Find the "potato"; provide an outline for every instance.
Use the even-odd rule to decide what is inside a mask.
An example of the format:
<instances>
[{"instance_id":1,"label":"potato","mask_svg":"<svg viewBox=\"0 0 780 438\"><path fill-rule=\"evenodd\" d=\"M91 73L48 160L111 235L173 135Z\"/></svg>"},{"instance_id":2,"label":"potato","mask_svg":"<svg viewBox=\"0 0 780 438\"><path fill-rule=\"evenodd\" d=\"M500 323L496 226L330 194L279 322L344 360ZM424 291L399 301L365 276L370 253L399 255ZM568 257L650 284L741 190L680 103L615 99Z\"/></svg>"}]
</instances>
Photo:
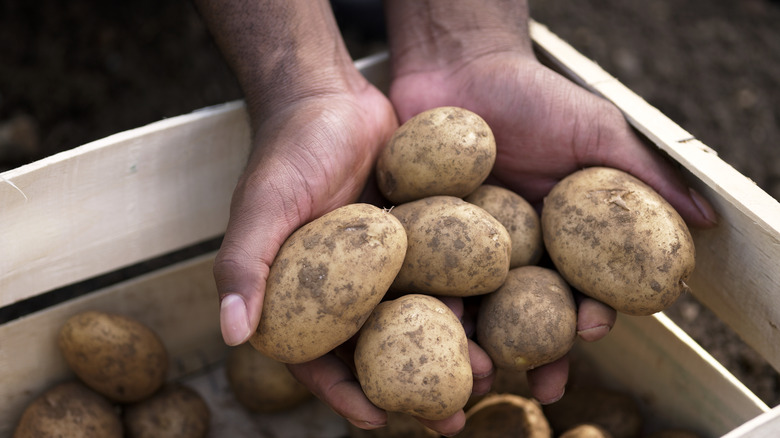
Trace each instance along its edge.
<instances>
[{"instance_id":1,"label":"potato","mask_svg":"<svg viewBox=\"0 0 780 438\"><path fill-rule=\"evenodd\" d=\"M376 168L378 185L381 192L387 199L397 204L437 195L464 197L477 188L487 177L492 169L496 156L496 143L491 129L480 116L463 108L453 107L439 107L417 114L398 128L378 157Z\"/></svg>"},{"instance_id":2,"label":"potato","mask_svg":"<svg viewBox=\"0 0 780 438\"><path fill-rule=\"evenodd\" d=\"M368 204L352 204L337 209L305 225L293 233L283 244L270 268L261 318L256 333L249 339L253 347L275 360L287 363L302 363L322 356L354 335L387 292L403 262L407 244L406 234L402 225L394 216L379 208Z\"/></svg>"},{"instance_id":3,"label":"potato","mask_svg":"<svg viewBox=\"0 0 780 438\"><path fill-rule=\"evenodd\" d=\"M434 196L396 206L391 212L403 223L408 239L408 248L404 262L393 284L393 288L405 292L466 297L492 292L503 284L509 269L511 242L509 234L503 225L486 211L459 198L448 196Z\"/></svg>"},{"instance_id":4,"label":"potato","mask_svg":"<svg viewBox=\"0 0 780 438\"><path fill-rule=\"evenodd\" d=\"M465 428L455 436L459 438L473 437L478 438L496 438L513 437L536 438L552 438L552 429L544 416L540 403L514 394L489 394L467 411Z\"/></svg>"},{"instance_id":5,"label":"potato","mask_svg":"<svg viewBox=\"0 0 780 438\"><path fill-rule=\"evenodd\" d=\"M203 398L194 390L180 383L168 383L152 396L144 400L125 407L123 421L128 438L201 438L208 434L211 413Z\"/></svg>"},{"instance_id":6,"label":"potato","mask_svg":"<svg viewBox=\"0 0 780 438\"><path fill-rule=\"evenodd\" d=\"M634 315L649 315L667 308L688 289L688 282L695 265L695 250L691 234L679 214L654 190L636 178L619 170L602 167L594 167L575 172L558 183L545 199L541 217L544 242L553 262L558 270L571 286L625 314Z\"/></svg>"},{"instance_id":7,"label":"potato","mask_svg":"<svg viewBox=\"0 0 780 438\"><path fill-rule=\"evenodd\" d=\"M49 389L28 405L24 411L14 432L13 438L66 437L99 438L123 437L123 433L121 420L113 405L103 396L90 389L80 382L71 381L58 384Z\"/></svg>"},{"instance_id":8,"label":"potato","mask_svg":"<svg viewBox=\"0 0 780 438\"><path fill-rule=\"evenodd\" d=\"M225 362L225 372L230 387L237 400L250 411L267 413L283 411L295 407L312 397L312 393L291 374L286 365L270 358L256 350L247 343L239 346L231 348Z\"/></svg>"},{"instance_id":9,"label":"potato","mask_svg":"<svg viewBox=\"0 0 780 438\"><path fill-rule=\"evenodd\" d=\"M169 361L168 352L160 339L152 329L133 318L121 315L97 311L85 311L70 317L59 330L58 345L66 362L81 381L94 390L117 402L134 402L146 398L159 389L166 380Z\"/></svg>"},{"instance_id":10,"label":"potato","mask_svg":"<svg viewBox=\"0 0 780 438\"><path fill-rule=\"evenodd\" d=\"M605 428L592 424L581 424L571 428L560 435L559 438L612 438L612 436Z\"/></svg>"},{"instance_id":11,"label":"potato","mask_svg":"<svg viewBox=\"0 0 780 438\"><path fill-rule=\"evenodd\" d=\"M568 389L562 398L556 402L542 407L545 415L556 434L560 434L578 425L585 423L594 424L604 429L615 438L632 438L640 436L643 426L643 418L637 401L629 394L598 387L586 388Z\"/></svg>"},{"instance_id":12,"label":"potato","mask_svg":"<svg viewBox=\"0 0 780 438\"><path fill-rule=\"evenodd\" d=\"M464 329L456 316L446 305L436 298L419 294L408 294L397 299L380 303L359 333L354 356L357 378L364 392L372 403L384 410L404 413L432 420L444 419L460 411L466 404L471 393L473 379L468 350L468 342Z\"/></svg>"},{"instance_id":13,"label":"potato","mask_svg":"<svg viewBox=\"0 0 780 438\"><path fill-rule=\"evenodd\" d=\"M509 232L512 250L510 261L510 268L537 264L541 258L544 250L540 218L534 207L521 196L508 189L493 185L483 184L463 200L485 209L501 223Z\"/></svg>"},{"instance_id":14,"label":"potato","mask_svg":"<svg viewBox=\"0 0 780 438\"><path fill-rule=\"evenodd\" d=\"M553 270L537 266L525 266L511 270L503 286L495 292L484 297L480 306L477 318L477 336L478 342L491 358L497 367L517 371L526 371L554 361L565 355L574 344L577 333L577 309L571 290L563 278Z\"/></svg>"}]
</instances>

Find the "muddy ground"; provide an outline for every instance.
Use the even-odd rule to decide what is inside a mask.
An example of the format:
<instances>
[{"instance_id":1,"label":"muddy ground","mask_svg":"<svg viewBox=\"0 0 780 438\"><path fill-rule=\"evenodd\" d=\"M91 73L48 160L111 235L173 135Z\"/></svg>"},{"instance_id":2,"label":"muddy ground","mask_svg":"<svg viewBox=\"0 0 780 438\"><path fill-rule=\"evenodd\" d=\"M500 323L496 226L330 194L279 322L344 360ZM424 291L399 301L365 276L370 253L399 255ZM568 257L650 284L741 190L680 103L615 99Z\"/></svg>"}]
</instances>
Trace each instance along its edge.
<instances>
[{"instance_id":1,"label":"muddy ground","mask_svg":"<svg viewBox=\"0 0 780 438\"><path fill-rule=\"evenodd\" d=\"M39 1L5 0L0 7L0 172L120 131L242 97L238 86L221 59L193 6L185 1L98 2L93 0ZM648 2L618 0L531 0L532 15L599 64L710 147L775 198L780 198L780 94L776 90L780 75L780 4L768 0L712 1L700 0L659 0ZM780 384L777 373L712 315L688 296L668 312L679 324L770 406L780 403ZM360 57L382 48L381 32L344 27L353 56Z\"/></svg>"}]
</instances>

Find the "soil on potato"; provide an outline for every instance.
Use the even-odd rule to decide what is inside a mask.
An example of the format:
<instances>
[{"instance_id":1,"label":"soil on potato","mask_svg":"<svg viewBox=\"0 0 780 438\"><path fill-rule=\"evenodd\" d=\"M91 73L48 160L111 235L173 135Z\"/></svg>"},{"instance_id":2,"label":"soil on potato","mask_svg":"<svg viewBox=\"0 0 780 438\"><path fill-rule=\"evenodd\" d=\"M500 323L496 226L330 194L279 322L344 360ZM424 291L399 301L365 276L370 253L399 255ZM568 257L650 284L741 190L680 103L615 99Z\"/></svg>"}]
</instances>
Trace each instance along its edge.
<instances>
[{"instance_id":1,"label":"soil on potato","mask_svg":"<svg viewBox=\"0 0 780 438\"><path fill-rule=\"evenodd\" d=\"M0 3L0 116L0 172L123 130L242 97L239 87L215 47L192 3L184 1L99 2L94 0L38 1L6 0ZM780 73L780 3L768 0L746 0L723 2L700 0L660 0L649 2L614 0L531 0L532 16L584 53L698 138L774 197L780 199L780 148L776 147L780 126L780 94L775 90ZM780 381L776 372L690 296L685 296L668 314L707 350L770 406L780 403ZM348 46L355 59L383 49L382 30L375 18L358 20L370 26L359 27L343 24ZM350 18L346 4L357 2L341 1L338 6L339 18Z\"/></svg>"}]
</instances>

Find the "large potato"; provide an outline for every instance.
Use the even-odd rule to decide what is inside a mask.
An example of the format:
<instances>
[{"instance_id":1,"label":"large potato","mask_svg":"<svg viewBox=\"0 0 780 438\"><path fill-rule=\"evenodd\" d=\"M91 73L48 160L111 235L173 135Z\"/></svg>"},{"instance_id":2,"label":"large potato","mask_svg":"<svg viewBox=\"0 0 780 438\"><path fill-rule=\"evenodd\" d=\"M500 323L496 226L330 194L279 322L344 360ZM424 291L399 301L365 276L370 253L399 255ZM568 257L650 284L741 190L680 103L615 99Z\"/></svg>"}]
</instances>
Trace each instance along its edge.
<instances>
[{"instance_id":1,"label":"large potato","mask_svg":"<svg viewBox=\"0 0 780 438\"><path fill-rule=\"evenodd\" d=\"M411 294L379 304L359 333L354 356L357 377L364 392L371 402L380 408L388 411L405 413L432 420L443 419L455 414L465 406L471 393L473 379L468 350L468 340L459 319L443 302L429 295Z\"/></svg>"},{"instance_id":2,"label":"large potato","mask_svg":"<svg viewBox=\"0 0 780 438\"><path fill-rule=\"evenodd\" d=\"M510 263L510 268L536 264L541 258L544 247L542 237L540 217L532 205L526 201L523 197L508 189L493 185L483 184L463 200L483 208L496 218L509 232L512 247Z\"/></svg>"},{"instance_id":3,"label":"large potato","mask_svg":"<svg viewBox=\"0 0 780 438\"><path fill-rule=\"evenodd\" d=\"M353 336L359 329L388 290L403 262L407 244L406 234L402 225L394 216L377 207L366 204L352 204L337 209L301 227L284 242L270 269L266 287L263 309L257 332L249 339L253 347L273 359L284 363L301 363L320 357Z\"/></svg>"},{"instance_id":4,"label":"large potato","mask_svg":"<svg viewBox=\"0 0 780 438\"><path fill-rule=\"evenodd\" d=\"M390 211L403 223L409 241L406 257L392 287L399 291L464 297L492 292L503 284L509 269L511 253L511 239L505 227L484 209L455 197L447 196L435 196L399 205Z\"/></svg>"},{"instance_id":5,"label":"large potato","mask_svg":"<svg viewBox=\"0 0 780 438\"><path fill-rule=\"evenodd\" d=\"M536 266L525 266L511 270L504 285L495 292L485 296L480 306L477 321L477 335L479 343L491 358L497 367L517 371L525 371L554 361L565 355L574 344L577 333L577 309L571 290L563 278L553 270Z\"/></svg>"},{"instance_id":6,"label":"large potato","mask_svg":"<svg viewBox=\"0 0 780 438\"><path fill-rule=\"evenodd\" d=\"M127 438L202 438L208 435L211 417L211 413L205 401L197 391L180 383L168 383L149 398L125 407L123 419Z\"/></svg>"},{"instance_id":7,"label":"large potato","mask_svg":"<svg viewBox=\"0 0 780 438\"><path fill-rule=\"evenodd\" d=\"M96 311L85 311L69 318L61 327L58 338L58 345L66 362L82 382L94 390L117 402L134 402L146 398L160 388L167 378L169 358L166 348L153 330L135 319L122 315Z\"/></svg>"},{"instance_id":8,"label":"large potato","mask_svg":"<svg viewBox=\"0 0 780 438\"><path fill-rule=\"evenodd\" d=\"M683 293L688 290L687 283L695 265L695 253L693 240L687 226L673 207L651 188L636 178L619 170L601 167L594 167L575 172L558 183L545 199L542 214L542 224L544 243L557 269L573 287L623 313L634 315L647 315L666 309Z\"/></svg>"},{"instance_id":9,"label":"large potato","mask_svg":"<svg viewBox=\"0 0 780 438\"><path fill-rule=\"evenodd\" d=\"M285 364L272 359L246 344L231 348L225 362L225 371L229 385L237 400L250 411L267 413L283 411L295 407L312 397L312 393L292 375Z\"/></svg>"},{"instance_id":10,"label":"large potato","mask_svg":"<svg viewBox=\"0 0 780 438\"><path fill-rule=\"evenodd\" d=\"M79 382L73 381L58 384L46 391L26 407L14 431L13 438L68 437L95 438L121 438L123 434L121 420L114 407L105 397L95 392Z\"/></svg>"},{"instance_id":11,"label":"large potato","mask_svg":"<svg viewBox=\"0 0 780 438\"><path fill-rule=\"evenodd\" d=\"M492 131L485 121L475 113L458 107L439 107L417 114L398 128L378 157L376 166L378 186L385 197L396 204L436 195L466 196L479 186L487 177L492 169L496 156L496 145Z\"/></svg>"}]
</instances>

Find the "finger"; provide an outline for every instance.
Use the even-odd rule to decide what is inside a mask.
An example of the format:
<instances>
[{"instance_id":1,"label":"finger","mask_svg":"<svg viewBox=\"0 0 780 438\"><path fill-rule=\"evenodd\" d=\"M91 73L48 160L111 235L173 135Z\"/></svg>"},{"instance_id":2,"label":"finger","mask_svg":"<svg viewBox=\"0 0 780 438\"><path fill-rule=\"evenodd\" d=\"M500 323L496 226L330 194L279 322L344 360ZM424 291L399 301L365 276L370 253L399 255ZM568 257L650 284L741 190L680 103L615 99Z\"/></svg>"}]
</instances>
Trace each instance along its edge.
<instances>
[{"instance_id":1,"label":"finger","mask_svg":"<svg viewBox=\"0 0 780 438\"><path fill-rule=\"evenodd\" d=\"M584 296L579 302L578 307L577 332L578 336L582 339L589 342L597 341L607 335L611 330L616 322L617 312L612 308L596 300Z\"/></svg>"},{"instance_id":2,"label":"finger","mask_svg":"<svg viewBox=\"0 0 780 438\"><path fill-rule=\"evenodd\" d=\"M448 418L441 420L429 420L421 418L417 418L422 424L440 434L446 436L451 436L455 435L465 427L465 414L462 409L460 411Z\"/></svg>"},{"instance_id":3,"label":"finger","mask_svg":"<svg viewBox=\"0 0 780 438\"><path fill-rule=\"evenodd\" d=\"M601 103L600 126L613 128L599 128L599 146L590 150L597 155L583 160L587 162L591 162L621 169L637 177L652 187L674 207L687 223L696 227L707 228L714 226L717 220L713 207L697 192L688 186L670 160L664 156L652 145L644 143L631 127L617 108L605 101Z\"/></svg>"},{"instance_id":4,"label":"finger","mask_svg":"<svg viewBox=\"0 0 780 438\"><path fill-rule=\"evenodd\" d=\"M550 404L556 402L564 395L566 383L568 379L569 363L568 355L553 362L528 371L527 376L529 387L533 396L542 404Z\"/></svg>"},{"instance_id":5,"label":"finger","mask_svg":"<svg viewBox=\"0 0 780 438\"><path fill-rule=\"evenodd\" d=\"M213 270L216 285L220 300L220 321L223 338L228 345L237 345L246 341L257 328L262 308L266 280L273 260L284 241L303 221L297 200L290 194L273 186L270 178L265 178L261 168L254 172L247 172L237 186L232 201L229 221L223 241L215 259ZM280 172L288 181L280 187L295 187L288 173Z\"/></svg>"},{"instance_id":6,"label":"finger","mask_svg":"<svg viewBox=\"0 0 780 438\"><path fill-rule=\"evenodd\" d=\"M387 421L387 413L373 405L365 395L361 387L348 367L333 354L328 354L312 361L300 364L289 364L288 368L294 376L316 396L336 412L358 428L365 429L374 429L385 426Z\"/></svg>"},{"instance_id":7,"label":"finger","mask_svg":"<svg viewBox=\"0 0 780 438\"><path fill-rule=\"evenodd\" d=\"M473 380L472 394L477 395L483 395L489 392L495 377L494 369L492 361L489 356L478 344L469 339L468 346L469 356L472 368Z\"/></svg>"}]
</instances>

